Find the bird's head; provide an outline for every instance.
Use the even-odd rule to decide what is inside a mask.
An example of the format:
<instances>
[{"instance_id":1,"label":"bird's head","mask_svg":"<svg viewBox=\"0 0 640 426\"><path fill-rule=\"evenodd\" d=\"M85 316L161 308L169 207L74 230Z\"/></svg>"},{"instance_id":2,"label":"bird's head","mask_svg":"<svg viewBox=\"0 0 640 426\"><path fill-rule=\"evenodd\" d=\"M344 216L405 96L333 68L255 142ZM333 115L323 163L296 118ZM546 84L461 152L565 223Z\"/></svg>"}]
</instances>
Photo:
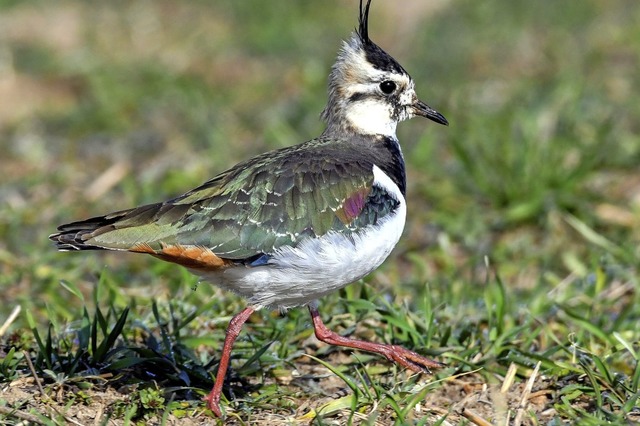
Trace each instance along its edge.
<instances>
[{"instance_id":1,"label":"bird's head","mask_svg":"<svg viewBox=\"0 0 640 426\"><path fill-rule=\"evenodd\" d=\"M380 134L395 137L397 123L415 116L421 116L447 126L447 120L439 113L417 98L414 88L414 82L410 76L397 61L369 39L368 32L368 19L371 0L363 7L361 0L360 5L359 27L350 39L344 42L329 76L329 98L321 117L327 122L327 131L348 131L364 134Z\"/></svg>"}]
</instances>

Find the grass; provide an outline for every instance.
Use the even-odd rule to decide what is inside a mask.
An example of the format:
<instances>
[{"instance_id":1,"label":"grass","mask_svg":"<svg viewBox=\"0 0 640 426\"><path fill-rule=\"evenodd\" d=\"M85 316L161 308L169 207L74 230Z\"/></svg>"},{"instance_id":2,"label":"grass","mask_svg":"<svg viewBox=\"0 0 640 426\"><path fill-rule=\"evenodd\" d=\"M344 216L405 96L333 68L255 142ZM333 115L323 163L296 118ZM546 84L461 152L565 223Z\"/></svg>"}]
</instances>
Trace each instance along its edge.
<instances>
[{"instance_id":1,"label":"grass","mask_svg":"<svg viewBox=\"0 0 640 426\"><path fill-rule=\"evenodd\" d=\"M640 421L639 302L638 284L640 117L639 94L640 10L632 0L535 3L457 0L452 2L374 2L371 37L397 58L414 77L419 96L450 119L449 129L414 120L398 127L409 172L409 218L403 238L390 259L374 274L321 301L321 313L330 328L359 338L401 344L448 364L430 376L413 376L375 356L323 346L313 338L307 311L261 312L251 317L234 348L229 387L222 403L229 424L565 424L632 424ZM0 2L0 171L0 323L8 326L0 335L0 422L47 424L210 424L215 421L200 400L212 385L227 321L244 306L244 301L202 282L178 267L141 256L94 253L57 253L46 238L60 223L177 195L250 155L310 139L323 129L317 116L324 106L326 76L340 42L355 25L355 3L336 0L326 3L275 3L267 8L259 1L176 4L167 2L87 3ZM7 320L16 306L22 309L15 320Z\"/></svg>"}]
</instances>

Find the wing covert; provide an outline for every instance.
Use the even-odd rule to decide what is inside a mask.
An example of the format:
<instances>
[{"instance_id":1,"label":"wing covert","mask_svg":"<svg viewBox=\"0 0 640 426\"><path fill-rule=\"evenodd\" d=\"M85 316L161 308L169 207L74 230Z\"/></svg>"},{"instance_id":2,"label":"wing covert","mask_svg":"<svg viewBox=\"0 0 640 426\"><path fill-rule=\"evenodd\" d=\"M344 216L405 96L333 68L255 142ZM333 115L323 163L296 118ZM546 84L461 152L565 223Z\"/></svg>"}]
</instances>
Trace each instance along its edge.
<instances>
[{"instance_id":1,"label":"wing covert","mask_svg":"<svg viewBox=\"0 0 640 426\"><path fill-rule=\"evenodd\" d=\"M318 155L309 155L309 146L305 150L305 156L293 147L268 153L236 166L188 193L167 202L122 212L120 217L111 221L108 229L94 233L87 243L97 245L116 244L121 248L142 244L158 251L168 245L195 246L207 247L220 258L234 260L249 259L261 254L267 254L284 245L295 246L304 238L321 236L331 231L349 234L365 226L372 224L395 208L399 202L374 184L373 164L355 153L347 156L341 146L340 156L325 149L318 151Z\"/></svg>"}]
</instances>

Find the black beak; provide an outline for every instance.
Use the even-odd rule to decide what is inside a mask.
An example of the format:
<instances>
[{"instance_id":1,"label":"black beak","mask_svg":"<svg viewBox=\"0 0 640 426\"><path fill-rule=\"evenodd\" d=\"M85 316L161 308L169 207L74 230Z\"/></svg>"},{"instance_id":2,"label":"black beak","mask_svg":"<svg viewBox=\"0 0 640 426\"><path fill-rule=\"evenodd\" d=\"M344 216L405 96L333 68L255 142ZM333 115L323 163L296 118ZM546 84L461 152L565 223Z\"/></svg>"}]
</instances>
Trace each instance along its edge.
<instances>
[{"instance_id":1,"label":"black beak","mask_svg":"<svg viewBox=\"0 0 640 426\"><path fill-rule=\"evenodd\" d=\"M443 125L447 125L449 124L446 118L441 114L420 100L416 100L411 106L415 115L427 118L435 122Z\"/></svg>"}]
</instances>

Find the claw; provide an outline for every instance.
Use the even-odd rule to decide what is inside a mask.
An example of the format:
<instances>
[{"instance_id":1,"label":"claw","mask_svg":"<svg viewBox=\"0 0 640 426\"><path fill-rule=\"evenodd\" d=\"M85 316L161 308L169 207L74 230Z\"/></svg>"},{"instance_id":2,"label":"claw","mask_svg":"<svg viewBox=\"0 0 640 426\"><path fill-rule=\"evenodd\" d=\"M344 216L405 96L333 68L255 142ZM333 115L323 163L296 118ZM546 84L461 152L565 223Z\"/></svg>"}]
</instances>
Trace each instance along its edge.
<instances>
[{"instance_id":1,"label":"claw","mask_svg":"<svg viewBox=\"0 0 640 426\"><path fill-rule=\"evenodd\" d=\"M388 351L388 357L386 352L381 354L385 355L390 360L399 364L417 373L422 373L431 374L431 369L441 368L447 365L446 364L426 358L414 352L400 346L395 345L386 346L385 350Z\"/></svg>"}]
</instances>

